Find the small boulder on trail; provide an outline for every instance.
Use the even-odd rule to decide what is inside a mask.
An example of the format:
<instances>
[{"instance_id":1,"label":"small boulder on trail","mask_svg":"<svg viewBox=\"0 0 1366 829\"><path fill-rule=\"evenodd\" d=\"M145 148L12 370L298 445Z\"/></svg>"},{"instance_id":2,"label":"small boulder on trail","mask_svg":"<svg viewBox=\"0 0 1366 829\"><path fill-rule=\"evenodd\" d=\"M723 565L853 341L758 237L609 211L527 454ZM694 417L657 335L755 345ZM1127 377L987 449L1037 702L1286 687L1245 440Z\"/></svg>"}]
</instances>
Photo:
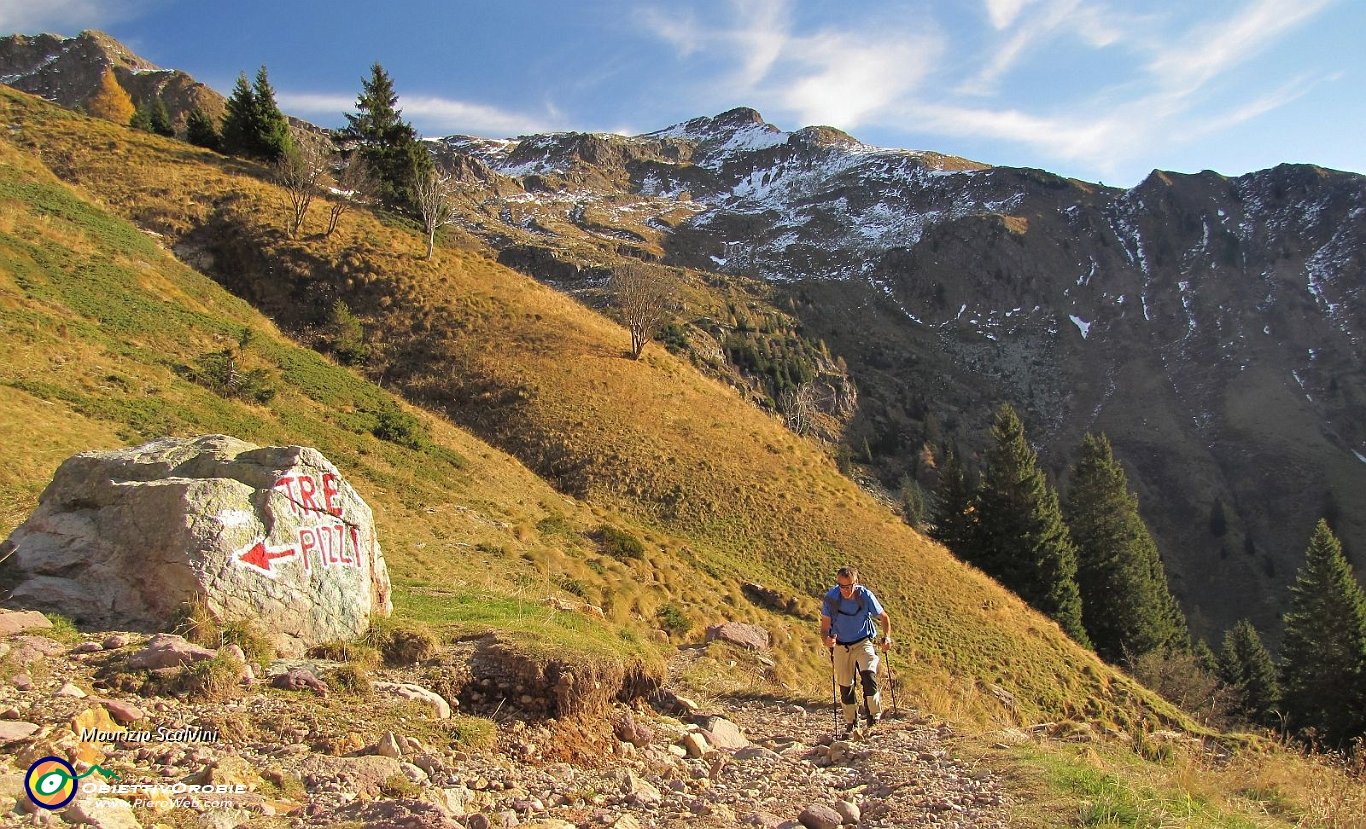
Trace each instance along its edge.
<instances>
[{"instance_id":1,"label":"small boulder on trail","mask_svg":"<svg viewBox=\"0 0 1366 829\"><path fill-rule=\"evenodd\" d=\"M202 603L217 622L254 621L277 637L276 646L286 654L324 641L353 639L367 631L371 615L391 613L390 584L370 509L332 463L314 449L300 446L260 447L221 434L190 438L165 438L135 448L80 453L64 461L41 496L37 510L5 542L20 576L12 597L14 604L71 616L81 623L108 628L166 630L191 603Z\"/></svg>"},{"instance_id":2,"label":"small boulder on trail","mask_svg":"<svg viewBox=\"0 0 1366 829\"><path fill-rule=\"evenodd\" d=\"M735 622L726 622L709 627L706 632L706 641L711 642L717 640L730 643L752 651L767 651L770 645L770 635L767 630L759 626Z\"/></svg>"}]
</instances>

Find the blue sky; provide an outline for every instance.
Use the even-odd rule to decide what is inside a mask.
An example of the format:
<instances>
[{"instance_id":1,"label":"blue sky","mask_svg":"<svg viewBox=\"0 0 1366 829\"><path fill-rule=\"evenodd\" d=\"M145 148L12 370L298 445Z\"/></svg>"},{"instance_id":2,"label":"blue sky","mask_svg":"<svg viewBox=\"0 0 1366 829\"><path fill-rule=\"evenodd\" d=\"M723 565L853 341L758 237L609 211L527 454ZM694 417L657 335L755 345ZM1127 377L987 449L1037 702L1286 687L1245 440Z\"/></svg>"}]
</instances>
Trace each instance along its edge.
<instances>
[{"instance_id":1,"label":"blue sky","mask_svg":"<svg viewBox=\"0 0 1366 829\"><path fill-rule=\"evenodd\" d=\"M951 0L910 2L859 0L569 0L470 2L374 2L291 0L0 0L0 32L105 30L157 65L184 70L226 94L239 71L266 64L283 110L324 125L340 125L373 61L382 63L395 80L404 114L425 136L465 133L498 138L549 130L645 132L738 106L751 106L784 130L817 123L836 126L873 145L939 151L994 164L1037 167L1089 180L1130 187L1155 168L1188 172L1209 169L1233 176L1289 161L1366 173L1366 3L1361 0Z\"/></svg>"}]
</instances>

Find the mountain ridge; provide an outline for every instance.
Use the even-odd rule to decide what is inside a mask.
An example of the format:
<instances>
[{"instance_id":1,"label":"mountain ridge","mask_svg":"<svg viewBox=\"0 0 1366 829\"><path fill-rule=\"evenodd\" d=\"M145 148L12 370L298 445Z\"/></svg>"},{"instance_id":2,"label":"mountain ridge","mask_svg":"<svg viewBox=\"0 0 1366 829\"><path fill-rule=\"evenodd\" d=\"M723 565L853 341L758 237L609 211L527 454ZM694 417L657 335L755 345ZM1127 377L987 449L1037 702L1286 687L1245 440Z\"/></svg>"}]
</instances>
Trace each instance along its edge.
<instances>
[{"instance_id":1,"label":"mountain ridge","mask_svg":"<svg viewBox=\"0 0 1366 829\"><path fill-rule=\"evenodd\" d=\"M1235 177L1155 170L1134 188L1111 188L1029 168L995 167L933 152L872 148L830 127L779 130L751 108L742 107L635 136L568 132L501 140L451 136L427 140L437 159L461 180L461 230L496 252L498 260L594 304L603 303L602 280L613 268L636 259L681 267L740 286L683 322L691 358L724 352L726 303L791 315L796 332L846 362L861 403L842 440L891 489L906 477L932 490L937 471L921 461L956 443L968 459L984 445L988 414L1001 399L1018 405L1053 477L1059 483L1084 430L1106 429L1157 535L1175 589L1200 636L1213 639L1247 612L1273 641L1285 590L1312 522L1329 513L1360 572L1366 552L1366 381L1359 370L1365 313L1361 288L1363 177L1310 165L1284 165ZM706 358L721 375L735 372L723 356ZM1229 515L1224 530L1212 532L1217 509Z\"/></svg>"},{"instance_id":2,"label":"mountain ridge","mask_svg":"<svg viewBox=\"0 0 1366 829\"><path fill-rule=\"evenodd\" d=\"M524 246L546 255L522 256L534 276L547 258L586 263L622 255L763 281L775 287L775 303L791 305L809 336L819 337L848 362L864 404L845 442L856 449L866 444L886 486L906 474L934 483L915 463L924 443L981 449L993 400L1019 404L1056 480L1085 429L1104 428L1129 467L1183 603L1201 635L1213 638L1247 612L1274 641L1281 597L1318 512L1332 513L1350 550L1363 550L1366 434L1361 428L1366 380L1358 369L1366 307L1360 284L1366 178L1312 165L1287 164L1237 177L1155 171L1133 189L1106 188L1026 168L985 167L949 157L873 149L839 140L810 146L766 125L754 110L740 110L715 133L706 117L643 136L595 138L619 149L544 167L486 165L492 177L511 174L493 200L507 205L498 225L473 214L466 227L506 251ZM1208 595L1201 574L1213 566L1231 586L1225 595ZM664 159L646 150L660 138L691 143ZM541 159L552 159L560 138L531 137ZM536 237L509 240L502 234L519 223L539 229ZM1214 510L1231 514L1230 529L1207 533ZM707 157L705 143L737 150ZM1127 394L1117 378L1127 376L1136 390ZM575 219L597 211L593 226Z\"/></svg>"},{"instance_id":3,"label":"mountain ridge","mask_svg":"<svg viewBox=\"0 0 1366 829\"><path fill-rule=\"evenodd\" d=\"M1304 792L1325 791L1336 776L1269 777L1259 737L1219 736L1203 746L1167 729L1204 733L1182 713L1061 635L1056 625L916 533L841 476L827 453L653 343L639 362L626 356L626 332L587 308L496 263L498 251L459 227L425 260L414 227L364 210L347 213L332 239L317 233L317 212L298 240L285 234L284 198L266 168L58 109L26 94L0 90L8 130L0 139L0 314L7 326L0 428L10 449L0 487L5 516L21 516L64 451L159 434L208 429L324 446L375 508L404 621L430 621L457 644L412 670L381 675L456 690L463 665L490 683L513 679L507 700L498 684L479 685L454 733L422 716L340 692L330 701L285 702L295 722L234 702L234 735L209 754L160 758L149 774L189 775L189 764L295 740L296 754L366 754L385 729L441 754L429 775L485 773L482 756L463 749L485 712L505 720L484 722L523 773L496 776L502 792L469 796L470 811L501 803L529 814L593 820L625 798L596 799L601 780L636 787L635 768L658 784L708 776L708 761L642 760L603 724L547 720L525 727L518 697L526 662L601 677L604 657L642 649L642 631L671 619L695 688L738 712L822 732L831 697L824 652L814 645L812 589L827 586L833 565L854 559L896 616L895 672L904 710L933 710L986 731L979 737L915 717L906 723L968 755L972 768L965 778L932 739L900 755L902 723L888 724L889 753L847 759L869 776L869 819L958 811L955 780L978 794L999 779L1008 795L981 806L1011 808L1010 825L1051 826L1061 811L1095 812L1094 793L1052 779L1053 773L1099 781L1144 815L1191 815L1191 779L1221 787L1212 805L1204 788L1197 813L1223 825L1286 825L1315 806ZM347 811L328 811L350 793L347 771L379 758L311 756L306 784L270 769L292 799L319 802L315 820L405 818L420 807L401 778ZM275 400L262 406L219 397L182 372L201 354L235 344L280 387ZM711 755L710 775L726 782L697 796L665 794L670 824L732 825L725 811L700 811L734 798L742 776L765 776L767 760ZM336 354L326 313L339 298L351 306L377 356L348 370L302 346ZM700 620L737 614L774 632L769 655L693 642ZM766 795L822 799L851 777L827 753L808 788L776 773L757 786ZM563 758L566 735L613 767L612 777L577 772L568 790L559 766L534 764ZM797 613L758 604L739 578L759 571L796 592ZM604 526L637 534L647 553L617 560L600 541ZM216 706L156 702L160 716L213 717ZM67 678L88 683L83 669L37 676L41 693ZM562 607L603 596L605 619ZM395 390L468 428L399 405ZM117 666L123 655L104 644L90 660ZM67 702L38 721L59 727L75 698ZM717 275L687 274L689 291ZM541 807L521 797L533 780ZM123 756L135 775L153 767ZM1277 798L1277 815L1265 815L1264 798ZM544 638L557 625L570 642ZM1246 795L1252 769L1262 788ZM525 685L536 695L557 683Z\"/></svg>"},{"instance_id":4,"label":"mountain ridge","mask_svg":"<svg viewBox=\"0 0 1366 829\"><path fill-rule=\"evenodd\" d=\"M175 128L183 132L190 111L198 108L216 120L223 115L226 98L181 70L164 69L141 57L111 36L95 30L87 30L74 37L46 33L34 36L15 34L0 38L0 83L34 94L69 108L83 110L96 90L105 71L112 71L117 81L129 94L135 106L147 105L158 99L165 105Z\"/></svg>"}]
</instances>

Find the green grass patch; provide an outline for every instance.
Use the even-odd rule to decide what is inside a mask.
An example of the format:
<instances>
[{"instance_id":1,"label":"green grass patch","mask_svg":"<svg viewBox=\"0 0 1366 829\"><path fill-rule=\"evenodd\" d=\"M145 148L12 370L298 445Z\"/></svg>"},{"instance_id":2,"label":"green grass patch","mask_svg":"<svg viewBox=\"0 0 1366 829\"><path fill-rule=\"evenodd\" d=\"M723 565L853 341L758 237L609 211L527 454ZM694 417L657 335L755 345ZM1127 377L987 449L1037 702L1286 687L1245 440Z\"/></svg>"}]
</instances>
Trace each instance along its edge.
<instances>
[{"instance_id":1,"label":"green grass patch","mask_svg":"<svg viewBox=\"0 0 1366 829\"><path fill-rule=\"evenodd\" d=\"M616 627L601 620L578 613L557 610L540 602L465 590L454 590L433 583L413 580L396 580L393 596L396 617L412 622L426 623L441 630L447 638L459 638L497 631L535 652L551 655L558 653L607 653L620 658L659 659L658 653L646 643L626 643L618 634Z\"/></svg>"},{"instance_id":2,"label":"green grass patch","mask_svg":"<svg viewBox=\"0 0 1366 829\"><path fill-rule=\"evenodd\" d=\"M1255 829L1262 825L1233 805L1212 803L1203 793L1186 789L1191 778L1180 771L1147 762L1120 747L1101 744L1061 745L1023 746L1014 750L1014 761L1033 770L1043 791L1030 793L1031 804L1020 807L1022 825L1058 825L1054 823L1034 824L1043 817L1035 811L1039 803L1047 803L1056 815L1065 815L1068 826L1134 829L1167 829L1171 827L1206 827L1222 829Z\"/></svg>"}]
</instances>

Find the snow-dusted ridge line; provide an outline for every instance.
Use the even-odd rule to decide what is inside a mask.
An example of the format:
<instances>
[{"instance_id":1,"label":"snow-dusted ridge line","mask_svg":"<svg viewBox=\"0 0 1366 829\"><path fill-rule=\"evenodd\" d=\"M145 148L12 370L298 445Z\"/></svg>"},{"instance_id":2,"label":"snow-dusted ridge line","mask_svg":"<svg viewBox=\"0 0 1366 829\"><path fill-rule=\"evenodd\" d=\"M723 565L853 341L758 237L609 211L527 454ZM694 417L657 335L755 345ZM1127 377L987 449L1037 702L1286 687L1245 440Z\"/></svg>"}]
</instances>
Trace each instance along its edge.
<instances>
[{"instance_id":1,"label":"snow-dusted ridge line","mask_svg":"<svg viewBox=\"0 0 1366 829\"><path fill-rule=\"evenodd\" d=\"M42 71L63 57L75 46L76 40L72 38L66 40L60 50L49 56L40 63L26 71L0 77L0 83L9 85L24 78Z\"/></svg>"}]
</instances>

